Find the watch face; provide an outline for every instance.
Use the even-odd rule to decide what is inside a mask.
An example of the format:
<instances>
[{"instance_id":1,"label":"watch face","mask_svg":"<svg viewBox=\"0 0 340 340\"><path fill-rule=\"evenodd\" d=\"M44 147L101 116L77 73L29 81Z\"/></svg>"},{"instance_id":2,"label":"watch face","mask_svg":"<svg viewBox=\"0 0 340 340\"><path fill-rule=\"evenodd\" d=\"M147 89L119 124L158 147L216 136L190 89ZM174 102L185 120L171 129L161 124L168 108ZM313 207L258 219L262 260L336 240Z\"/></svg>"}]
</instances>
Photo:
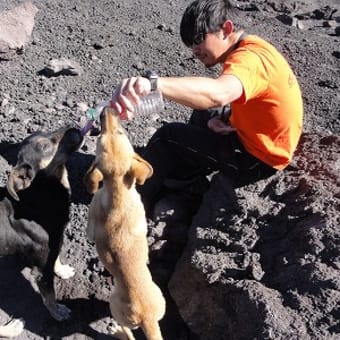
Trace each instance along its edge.
<instances>
[{"instance_id":1,"label":"watch face","mask_svg":"<svg viewBox=\"0 0 340 340\"><path fill-rule=\"evenodd\" d=\"M149 70L145 72L145 76L150 79L150 78L154 78L159 76L157 74L156 71L153 70Z\"/></svg>"}]
</instances>

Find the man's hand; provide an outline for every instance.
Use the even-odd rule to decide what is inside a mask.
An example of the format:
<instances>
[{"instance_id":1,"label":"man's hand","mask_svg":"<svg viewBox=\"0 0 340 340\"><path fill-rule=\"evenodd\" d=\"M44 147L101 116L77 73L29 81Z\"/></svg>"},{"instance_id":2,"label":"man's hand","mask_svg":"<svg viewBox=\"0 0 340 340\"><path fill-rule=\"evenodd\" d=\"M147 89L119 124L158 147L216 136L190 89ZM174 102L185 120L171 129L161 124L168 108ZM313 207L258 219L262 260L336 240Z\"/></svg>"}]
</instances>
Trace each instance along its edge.
<instances>
[{"instance_id":1,"label":"man's hand","mask_svg":"<svg viewBox=\"0 0 340 340\"><path fill-rule=\"evenodd\" d=\"M232 132L236 131L236 129L232 127L228 124L221 120L222 119L218 116L214 116L209 120L207 124L209 128L210 129L216 133L223 135L226 135Z\"/></svg>"},{"instance_id":2,"label":"man's hand","mask_svg":"<svg viewBox=\"0 0 340 340\"><path fill-rule=\"evenodd\" d=\"M147 78L139 77L132 77L123 80L118 86L115 91L113 95L111 104L114 110L119 114L121 119L126 120L131 120L134 116L134 110L135 106L139 104L140 98L145 96L149 94L151 90L151 86L150 82Z\"/></svg>"}]
</instances>

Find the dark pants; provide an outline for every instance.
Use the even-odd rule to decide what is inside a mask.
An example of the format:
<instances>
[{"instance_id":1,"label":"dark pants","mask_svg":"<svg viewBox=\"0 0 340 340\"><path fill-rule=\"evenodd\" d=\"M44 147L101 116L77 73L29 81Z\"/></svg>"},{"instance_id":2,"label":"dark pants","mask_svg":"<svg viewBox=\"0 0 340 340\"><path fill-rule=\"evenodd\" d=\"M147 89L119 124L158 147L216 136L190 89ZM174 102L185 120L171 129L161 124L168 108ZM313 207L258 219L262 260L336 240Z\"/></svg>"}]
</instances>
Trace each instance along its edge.
<instances>
[{"instance_id":1,"label":"dark pants","mask_svg":"<svg viewBox=\"0 0 340 340\"><path fill-rule=\"evenodd\" d=\"M154 170L153 176L145 182L144 186L139 186L138 189L147 208L151 206L157 201L162 190L165 179L172 178L180 180L187 180L202 175L206 175L214 171L220 171L226 174L231 180L235 187L245 185L270 176L277 171L250 154L245 150L235 131L227 135L220 135L211 131L207 126L207 122L212 115L212 111L208 110L202 111L194 110L189 122L189 124L183 123L169 123L160 128L152 137L143 152L142 157L150 163Z\"/></svg>"}]
</instances>

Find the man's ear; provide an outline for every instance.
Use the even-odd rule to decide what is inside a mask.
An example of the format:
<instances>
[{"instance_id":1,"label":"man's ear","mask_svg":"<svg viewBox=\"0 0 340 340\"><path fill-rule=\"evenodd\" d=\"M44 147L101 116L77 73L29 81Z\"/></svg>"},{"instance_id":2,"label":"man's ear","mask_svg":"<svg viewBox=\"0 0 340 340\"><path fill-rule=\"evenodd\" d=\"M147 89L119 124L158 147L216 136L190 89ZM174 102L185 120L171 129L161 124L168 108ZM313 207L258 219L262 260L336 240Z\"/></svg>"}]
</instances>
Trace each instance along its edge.
<instances>
[{"instance_id":1,"label":"man's ear","mask_svg":"<svg viewBox=\"0 0 340 340\"><path fill-rule=\"evenodd\" d=\"M84 176L83 181L84 184L87 190L90 194L93 194L98 190L100 182L103 180L103 176L101 172L97 167L97 164L96 159L91 165L90 167Z\"/></svg>"},{"instance_id":2,"label":"man's ear","mask_svg":"<svg viewBox=\"0 0 340 340\"><path fill-rule=\"evenodd\" d=\"M30 166L25 164L25 165L16 166L11 172L8 179L7 186L8 193L9 193L11 197L18 201L19 201L19 197L17 193L17 192L25 189L29 187L31 184L34 178L34 172Z\"/></svg>"},{"instance_id":3,"label":"man's ear","mask_svg":"<svg viewBox=\"0 0 340 340\"><path fill-rule=\"evenodd\" d=\"M234 31L234 25L232 21L230 20L226 20L222 26L222 29L225 37L226 37Z\"/></svg>"},{"instance_id":4,"label":"man's ear","mask_svg":"<svg viewBox=\"0 0 340 340\"><path fill-rule=\"evenodd\" d=\"M136 179L136 183L140 185L143 185L146 180L147 179L151 177L153 173L153 169L151 165L140 156L136 153L134 153L134 154L131 166L129 173Z\"/></svg>"}]
</instances>

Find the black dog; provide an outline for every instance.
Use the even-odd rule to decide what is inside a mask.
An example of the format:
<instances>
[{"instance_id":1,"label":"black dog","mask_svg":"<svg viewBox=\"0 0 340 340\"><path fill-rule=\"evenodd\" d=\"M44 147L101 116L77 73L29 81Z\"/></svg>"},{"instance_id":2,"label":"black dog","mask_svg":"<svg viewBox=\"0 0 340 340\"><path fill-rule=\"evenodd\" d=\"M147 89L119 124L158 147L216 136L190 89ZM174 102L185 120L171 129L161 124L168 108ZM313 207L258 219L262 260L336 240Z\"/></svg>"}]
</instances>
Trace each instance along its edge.
<instances>
[{"instance_id":1,"label":"black dog","mask_svg":"<svg viewBox=\"0 0 340 340\"><path fill-rule=\"evenodd\" d=\"M22 143L18 156L17 164L10 174L6 188L0 188L0 255L10 255L19 254L26 262L29 267L36 269L37 275L36 280L43 302L52 316L57 320L63 320L69 318L70 310L65 306L57 303L53 283L55 270L62 276L63 269L69 270L64 276L72 276L74 272L71 267L61 265L58 257L64 230L69 220L70 200L70 188L67 171L65 164L73 152L79 148L84 138L78 129L66 127L51 133L37 132L25 139ZM15 336L23 330L23 324L19 319L0 327L0 336Z\"/></svg>"}]
</instances>

